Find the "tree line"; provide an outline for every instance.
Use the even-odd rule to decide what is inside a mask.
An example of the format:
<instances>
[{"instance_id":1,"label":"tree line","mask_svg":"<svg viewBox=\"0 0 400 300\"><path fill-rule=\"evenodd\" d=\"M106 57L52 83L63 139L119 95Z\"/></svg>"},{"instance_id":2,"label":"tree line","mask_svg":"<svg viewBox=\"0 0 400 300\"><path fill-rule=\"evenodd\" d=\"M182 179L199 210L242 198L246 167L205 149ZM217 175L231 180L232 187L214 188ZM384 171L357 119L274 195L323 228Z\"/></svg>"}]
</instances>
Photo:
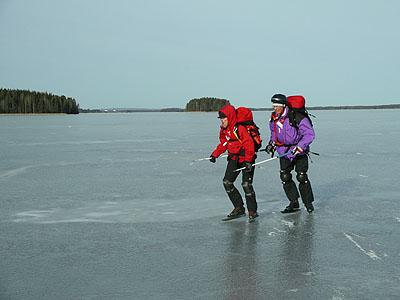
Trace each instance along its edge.
<instances>
[{"instance_id":1,"label":"tree line","mask_svg":"<svg viewBox=\"0 0 400 300\"><path fill-rule=\"evenodd\" d=\"M203 98L198 98L190 100L186 105L186 111L190 112L191 111L203 111L207 112L214 111L218 111L224 106L230 103L229 102L229 101L225 99L221 99L212 97L201 97Z\"/></svg>"},{"instance_id":2,"label":"tree line","mask_svg":"<svg viewBox=\"0 0 400 300\"><path fill-rule=\"evenodd\" d=\"M6 89L0 88L0 113L54 113L79 114L79 104L76 104L75 99L69 97L54 95L50 93L25 90L20 90Z\"/></svg>"}]
</instances>

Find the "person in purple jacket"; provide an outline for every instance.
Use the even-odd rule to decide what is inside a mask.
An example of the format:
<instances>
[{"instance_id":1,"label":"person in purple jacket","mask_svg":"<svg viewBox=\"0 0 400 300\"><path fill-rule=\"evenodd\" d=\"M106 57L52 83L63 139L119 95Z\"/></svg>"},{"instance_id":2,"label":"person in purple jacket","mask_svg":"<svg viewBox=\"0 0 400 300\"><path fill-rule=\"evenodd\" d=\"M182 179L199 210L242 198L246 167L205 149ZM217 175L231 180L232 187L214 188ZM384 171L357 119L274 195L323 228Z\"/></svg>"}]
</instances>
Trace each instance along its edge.
<instances>
[{"instance_id":1,"label":"person in purple jacket","mask_svg":"<svg viewBox=\"0 0 400 300\"><path fill-rule=\"evenodd\" d=\"M289 200L289 204L281 213L291 213L299 210L299 200L300 195L308 213L312 213L314 209L313 204L314 198L310 182L307 175L308 167L308 156L309 146L315 138L315 134L312 125L311 121L307 115L297 113L295 118L293 117L295 113L287 107L287 99L285 95L279 94L275 94L271 99L274 110L271 115L269 126L271 133L269 144L266 147L265 151L273 156L275 151L280 155L290 152L286 156L280 157L280 176L286 196ZM299 192L298 190L294 181L293 182L291 171L294 169L297 174L296 178L299 183Z\"/></svg>"}]
</instances>

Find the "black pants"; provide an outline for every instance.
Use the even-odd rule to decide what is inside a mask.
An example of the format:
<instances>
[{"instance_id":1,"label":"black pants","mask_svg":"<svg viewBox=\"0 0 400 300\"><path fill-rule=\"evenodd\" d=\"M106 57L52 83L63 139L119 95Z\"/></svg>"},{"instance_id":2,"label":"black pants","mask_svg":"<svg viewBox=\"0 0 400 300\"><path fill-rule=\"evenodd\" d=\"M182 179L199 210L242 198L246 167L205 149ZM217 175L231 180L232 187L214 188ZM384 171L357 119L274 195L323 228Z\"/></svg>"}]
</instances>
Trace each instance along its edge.
<instances>
[{"instance_id":1,"label":"black pants","mask_svg":"<svg viewBox=\"0 0 400 300\"><path fill-rule=\"evenodd\" d=\"M236 160L228 160L228 162L223 182L224 187L234 207L243 207L243 201L241 195L234 185L235 180L236 180L240 173L241 172L233 172L235 170L244 166L244 165ZM255 168L254 166L251 172L247 172L244 170L242 170L242 186L245 194L246 204L248 210L257 211L257 207L256 196L252 185Z\"/></svg>"},{"instance_id":2,"label":"black pants","mask_svg":"<svg viewBox=\"0 0 400 300\"><path fill-rule=\"evenodd\" d=\"M305 205L311 204L314 200L314 198L310 182L307 175L308 167L308 159L307 155L299 155L292 161L286 158L280 158L280 175L285 193L290 202L297 202L299 197L299 193L295 184L292 178L291 172L294 168L297 174L296 177L299 183L299 189L302 200Z\"/></svg>"}]
</instances>

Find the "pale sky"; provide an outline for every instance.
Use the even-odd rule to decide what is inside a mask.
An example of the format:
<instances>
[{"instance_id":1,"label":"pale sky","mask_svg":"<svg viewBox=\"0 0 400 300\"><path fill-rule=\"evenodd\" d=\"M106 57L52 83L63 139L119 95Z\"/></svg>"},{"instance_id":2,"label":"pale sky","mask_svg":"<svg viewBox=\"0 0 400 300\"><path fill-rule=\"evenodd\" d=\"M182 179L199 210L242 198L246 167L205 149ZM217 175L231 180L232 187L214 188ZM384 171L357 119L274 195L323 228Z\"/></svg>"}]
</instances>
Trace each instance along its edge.
<instances>
[{"instance_id":1,"label":"pale sky","mask_svg":"<svg viewBox=\"0 0 400 300\"><path fill-rule=\"evenodd\" d=\"M229 99L233 104L254 107L270 107L269 100L273 93L303 94L309 106L342 105L362 105L400 103L400 1L394 0L277 1L191 0L0 0L0 87L44 91L75 98L82 108L130 107L143 108L183 107L191 99L205 96Z\"/></svg>"}]
</instances>

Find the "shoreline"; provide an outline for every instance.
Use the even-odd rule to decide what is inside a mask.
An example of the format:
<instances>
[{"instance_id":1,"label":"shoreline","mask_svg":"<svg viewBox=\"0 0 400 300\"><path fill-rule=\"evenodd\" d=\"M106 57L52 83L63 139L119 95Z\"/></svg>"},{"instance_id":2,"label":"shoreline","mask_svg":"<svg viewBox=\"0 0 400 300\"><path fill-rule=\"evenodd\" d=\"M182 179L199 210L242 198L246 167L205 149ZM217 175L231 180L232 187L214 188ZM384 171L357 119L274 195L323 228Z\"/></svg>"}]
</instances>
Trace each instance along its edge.
<instances>
[{"instance_id":1,"label":"shoreline","mask_svg":"<svg viewBox=\"0 0 400 300\"><path fill-rule=\"evenodd\" d=\"M15 116L26 115L30 115L34 116L39 115L68 115L70 114L62 113L0 113L0 116L15 115Z\"/></svg>"},{"instance_id":2,"label":"shoreline","mask_svg":"<svg viewBox=\"0 0 400 300\"><path fill-rule=\"evenodd\" d=\"M143 113L166 112L185 112L190 113L203 112L201 113L208 112L217 112L215 111L187 111L183 109L172 110L158 109L145 109L141 110L137 109L127 110L117 110L111 111L107 109L95 109L91 110L87 110L80 112L80 114L91 113L105 113L103 114L112 113ZM316 110L374 110L381 109L379 110L386 109L400 109L400 104L393 104L395 105L372 106L336 106L322 107L318 106L314 107L307 107L307 110L311 111ZM253 111L272 111L272 108L257 108L249 107Z\"/></svg>"},{"instance_id":3,"label":"shoreline","mask_svg":"<svg viewBox=\"0 0 400 300\"><path fill-rule=\"evenodd\" d=\"M184 112L191 113L202 112L200 113L209 112L216 112L214 111L186 111L185 109L175 108L149 109L132 109L84 109L78 113L81 114L87 114L98 113L102 114L123 113L148 113L161 112L159 113L167 112L165 113L174 112ZM307 107L307 110L311 111L322 110L328 111L337 110L377 110L396 109L400 109L400 104L389 104L385 105L381 105L359 106L321 106ZM71 115L66 113L0 113L0 116L30 116L53 115ZM249 107L253 111L272 111L272 108L255 108Z\"/></svg>"}]
</instances>

